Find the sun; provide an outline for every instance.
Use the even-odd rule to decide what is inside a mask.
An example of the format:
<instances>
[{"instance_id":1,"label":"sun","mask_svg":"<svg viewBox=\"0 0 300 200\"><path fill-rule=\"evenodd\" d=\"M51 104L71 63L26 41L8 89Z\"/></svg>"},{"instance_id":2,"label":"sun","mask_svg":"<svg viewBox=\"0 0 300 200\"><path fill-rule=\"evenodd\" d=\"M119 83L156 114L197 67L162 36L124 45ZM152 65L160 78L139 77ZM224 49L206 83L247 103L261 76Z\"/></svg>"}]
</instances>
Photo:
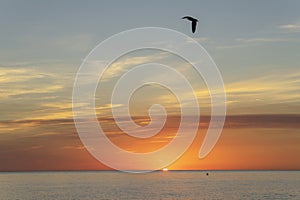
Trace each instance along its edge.
<instances>
[{"instance_id":1,"label":"sun","mask_svg":"<svg viewBox=\"0 0 300 200\"><path fill-rule=\"evenodd\" d=\"M162 170L163 172L167 172L169 170L167 168L163 168Z\"/></svg>"}]
</instances>

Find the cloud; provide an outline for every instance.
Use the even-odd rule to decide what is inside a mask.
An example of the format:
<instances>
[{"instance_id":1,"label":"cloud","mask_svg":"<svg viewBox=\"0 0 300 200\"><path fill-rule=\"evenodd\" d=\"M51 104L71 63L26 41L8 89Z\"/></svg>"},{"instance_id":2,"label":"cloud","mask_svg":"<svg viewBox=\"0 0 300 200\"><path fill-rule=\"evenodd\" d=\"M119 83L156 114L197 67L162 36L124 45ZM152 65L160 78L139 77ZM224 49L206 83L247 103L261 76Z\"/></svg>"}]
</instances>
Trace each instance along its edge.
<instances>
[{"instance_id":1,"label":"cloud","mask_svg":"<svg viewBox=\"0 0 300 200\"><path fill-rule=\"evenodd\" d=\"M16 97L21 95L25 95L42 94L47 94L56 92L64 88L63 87L62 85L52 85L50 86L41 87L29 88L2 88L1 91L0 96L1 98Z\"/></svg>"},{"instance_id":2,"label":"cloud","mask_svg":"<svg viewBox=\"0 0 300 200\"><path fill-rule=\"evenodd\" d=\"M300 23L295 23L297 24L289 24L281 25L277 28L284 30L296 32L299 32L300 30Z\"/></svg>"},{"instance_id":3,"label":"cloud","mask_svg":"<svg viewBox=\"0 0 300 200\"><path fill-rule=\"evenodd\" d=\"M47 102L41 103L41 107L51 108L64 109L71 109L72 107L72 103L71 101L69 102Z\"/></svg>"},{"instance_id":4,"label":"cloud","mask_svg":"<svg viewBox=\"0 0 300 200\"><path fill-rule=\"evenodd\" d=\"M235 41L242 43L263 43L276 42L280 42L291 41L291 38L275 38L270 37L266 38L236 38Z\"/></svg>"},{"instance_id":5,"label":"cloud","mask_svg":"<svg viewBox=\"0 0 300 200\"><path fill-rule=\"evenodd\" d=\"M33 150L40 149L44 146L42 145L34 145L32 146L31 146L30 150Z\"/></svg>"},{"instance_id":6,"label":"cloud","mask_svg":"<svg viewBox=\"0 0 300 200\"><path fill-rule=\"evenodd\" d=\"M33 122L21 123L15 123L12 121L0 121L0 128L2 133L9 132L15 132L13 131L28 129L28 128L36 126L37 125Z\"/></svg>"},{"instance_id":7,"label":"cloud","mask_svg":"<svg viewBox=\"0 0 300 200\"><path fill-rule=\"evenodd\" d=\"M41 79L51 75L49 74L43 74L33 69L23 68L12 68L0 67L0 84L16 83L20 82L24 82L29 81L35 79Z\"/></svg>"},{"instance_id":8,"label":"cloud","mask_svg":"<svg viewBox=\"0 0 300 200\"><path fill-rule=\"evenodd\" d=\"M105 77L109 78L116 77L119 75L128 68L131 67L152 61L155 58L152 56L140 56L138 57L132 57L124 59L121 60L113 63L105 72Z\"/></svg>"},{"instance_id":9,"label":"cloud","mask_svg":"<svg viewBox=\"0 0 300 200\"><path fill-rule=\"evenodd\" d=\"M59 119L69 119L73 117L73 114L71 109L69 110L51 109L39 109L36 111L31 112L31 115L26 115L21 119L30 120L40 120Z\"/></svg>"},{"instance_id":10,"label":"cloud","mask_svg":"<svg viewBox=\"0 0 300 200\"><path fill-rule=\"evenodd\" d=\"M300 94L299 90L300 86L300 70L292 70L290 71L276 71L272 73L263 75L250 79L233 82L229 83L225 83L225 90L227 98L226 104L227 104L229 114L238 113L291 113L300 112L300 107L295 106L300 103ZM196 91L196 95L198 99L201 109L210 109L211 107L210 96L207 89L204 88ZM180 108L180 106L172 95L166 94L156 97L156 102L163 103L167 107L171 109L174 108ZM190 98L186 98L191 95L189 95L182 93L184 104L189 105ZM222 90L216 90L214 94L218 94ZM282 108L278 109L278 105L286 105Z\"/></svg>"},{"instance_id":11,"label":"cloud","mask_svg":"<svg viewBox=\"0 0 300 200\"><path fill-rule=\"evenodd\" d=\"M71 86L70 79L66 79L65 74L58 74L50 73L43 69L29 66L25 63L23 63L24 67L0 67L0 100L1 114L0 119L4 120L13 119L20 119L46 117L48 118L47 115L51 115L51 117L71 117L71 101L70 96L65 95L71 95L71 89L69 93L68 90ZM69 99L68 104L66 106L66 98Z\"/></svg>"},{"instance_id":12,"label":"cloud","mask_svg":"<svg viewBox=\"0 0 300 200\"><path fill-rule=\"evenodd\" d=\"M296 71L292 71L288 73L284 73L280 72L275 73L266 75L252 79L235 82L226 84L226 88L227 98L229 102L228 107L229 113L234 111L236 113L300 113L300 107L298 106L300 102L300 94L299 90L300 86L300 70Z\"/></svg>"},{"instance_id":13,"label":"cloud","mask_svg":"<svg viewBox=\"0 0 300 200\"><path fill-rule=\"evenodd\" d=\"M160 52L158 53L153 53L149 55L139 56L126 56L112 63L106 70L101 80L102 81L107 82L105 81L110 81L111 79L119 76L129 69L139 65L151 62L157 62L165 57L169 54L165 52ZM96 65L100 62L100 63L104 61L93 61L89 64Z\"/></svg>"},{"instance_id":14,"label":"cloud","mask_svg":"<svg viewBox=\"0 0 300 200\"><path fill-rule=\"evenodd\" d=\"M77 150L81 150L85 149L85 147L81 145L73 146L75 145L66 145L68 146L63 146L62 149L68 149Z\"/></svg>"},{"instance_id":15,"label":"cloud","mask_svg":"<svg viewBox=\"0 0 300 200\"><path fill-rule=\"evenodd\" d=\"M113 108L121 107L124 105L122 104L105 104L105 105L97 107L96 109L101 110L105 110Z\"/></svg>"},{"instance_id":16,"label":"cloud","mask_svg":"<svg viewBox=\"0 0 300 200\"><path fill-rule=\"evenodd\" d=\"M55 78L54 74L49 73L45 73L32 68L12 68L0 67L0 83L2 87L0 89L1 92L0 95L1 98L15 97L19 95L25 95L40 94L51 93L56 92L63 89L63 85L56 84L50 83L53 82Z\"/></svg>"},{"instance_id":17,"label":"cloud","mask_svg":"<svg viewBox=\"0 0 300 200\"><path fill-rule=\"evenodd\" d=\"M300 40L299 38L291 37L286 37L283 36L279 37L259 37L241 38L236 38L230 43L232 44L228 44L216 46L217 49L226 49L239 48L243 48L247 47L260 45L265 44L273 43L286 42L300 42Z\"/></svg>"},{"instance_id":18,"label":"cloud","mask_svg":"<svg viewBox=\"0 0 300 200\"><path fill-rule=\"evenodd\" d=\"M226 49L239 48L243 48L247 47L260 45L268 43L284 42L299 41L300 41L300 40L293 38L263 38L257 37L259 38L238 38L234 39L234 41L229 45L222 45L215 47L218 49Z\"/></svg>"}]
</instances>

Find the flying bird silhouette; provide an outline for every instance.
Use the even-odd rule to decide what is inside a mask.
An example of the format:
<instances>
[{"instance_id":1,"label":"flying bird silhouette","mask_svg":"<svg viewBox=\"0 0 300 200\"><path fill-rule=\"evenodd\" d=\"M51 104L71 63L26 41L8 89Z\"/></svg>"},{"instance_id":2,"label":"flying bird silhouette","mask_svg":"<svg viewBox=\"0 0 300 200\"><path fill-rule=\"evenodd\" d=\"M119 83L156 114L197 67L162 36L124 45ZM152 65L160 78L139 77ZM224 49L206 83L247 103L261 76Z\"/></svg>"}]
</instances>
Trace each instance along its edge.
<instances>
[{"instance_id":1,"label":"flying bird silhouette","mask_svg":"<svg viewBox=\"0 0 300 200\"><path fill-rule=\"evenodd\" d=\"M194 33L196 31L196 27L197 25L198 19L192 18L194 17L186 16L184 17L182 17L182 19L186 19L192 22L192 32Z\"/></svg>"}]
</instances>

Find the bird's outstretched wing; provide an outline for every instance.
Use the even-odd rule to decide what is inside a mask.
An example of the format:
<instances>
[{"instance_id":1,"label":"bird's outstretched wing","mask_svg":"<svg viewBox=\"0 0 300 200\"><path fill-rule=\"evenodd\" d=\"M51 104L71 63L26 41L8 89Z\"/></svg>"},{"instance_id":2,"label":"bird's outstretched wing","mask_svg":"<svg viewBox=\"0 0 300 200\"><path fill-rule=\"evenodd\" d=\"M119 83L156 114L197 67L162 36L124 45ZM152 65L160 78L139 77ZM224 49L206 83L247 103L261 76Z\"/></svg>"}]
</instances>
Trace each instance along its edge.
<instances>
[{"instance_id":1,"label":"bird's outstretched wing","mask_svg":"<svg viewBox=\"0 0 300 200\"><path fill-rule=\"evenodd\" d=\"M196 31L197 21L192 21L192 32L194 33Z\"/></svg>"},{"instance_id":2,"label":"bird's outstretched wing","mask_svg":"<svg viewBox=\"0 0 300 200\"><path fill-rule=\"evenodd\" d=\"M195 19L189 16L184 16L186 17L182 17L182 19L187 19L191 21L193 21Z\"/></svg>"}]
</instances>

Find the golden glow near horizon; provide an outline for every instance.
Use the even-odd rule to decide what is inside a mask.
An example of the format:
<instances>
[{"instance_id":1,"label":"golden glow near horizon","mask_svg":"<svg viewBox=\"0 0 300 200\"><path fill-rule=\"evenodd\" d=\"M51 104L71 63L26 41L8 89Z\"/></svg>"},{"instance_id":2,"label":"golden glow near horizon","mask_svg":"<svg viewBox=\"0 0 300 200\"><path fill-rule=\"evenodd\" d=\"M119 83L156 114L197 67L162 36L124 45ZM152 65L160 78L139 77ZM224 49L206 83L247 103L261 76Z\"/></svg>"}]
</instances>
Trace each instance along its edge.
<instances>
[{"instance_id":1,"label":"golden glow near horizon","mask_svg":"<svg viewBox=\"0 0 300 200\"><path fill-rule=\"evenodd\" d=\"M228 117L221 137L214 149L208 156L200 160L198 157L198 153L207 129L209 118L203 116L199 129L199 131L191 147L175 162L168 167L169 170L218 170L253 169L257 170L262 169L291 169L299 170L300 162L297 156L300 154L299 141L300 128L298 123L300 116L273 115L265 116L242 116ZM78 137L72 120L26 120L28 121L8 122L1 122L0 158L7 161L0 164L0 171L37 170L107 170L109 168L95 160L86 150L80 141ZM114 124L113 119L104 118L106 134L112 142L121 148L131 152L141 153L154 151L163 147L170 142L176 133L179 117L173 116L167 123L165 128L157 135L147 140L130 137L119 130ZM141 122L149 119L141 118L137 121ZM22 158L19 157L21 152ZM26 163L33 163L29 165Z\"/></svg>"}]
</instances>

